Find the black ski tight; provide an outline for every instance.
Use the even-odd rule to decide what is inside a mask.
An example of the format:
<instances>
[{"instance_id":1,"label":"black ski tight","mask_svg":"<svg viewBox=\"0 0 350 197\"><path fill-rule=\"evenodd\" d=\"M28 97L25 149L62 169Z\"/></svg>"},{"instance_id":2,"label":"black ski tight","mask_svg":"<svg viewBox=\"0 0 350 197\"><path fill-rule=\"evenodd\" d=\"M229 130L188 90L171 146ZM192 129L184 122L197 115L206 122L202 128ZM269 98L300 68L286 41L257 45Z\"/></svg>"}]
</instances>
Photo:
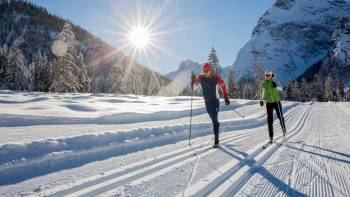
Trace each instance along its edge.
<instances>
[{"instance_id":1,"label":"black ski tight","mask_svg":"<svg viewBox=\"0 0 350 197\"><path fill-rule=\"evenodd\" d=\"M283 131L285 131L285 121L283 115L281 102L277 102L273 103L266 103L267 115L267 119L269 132L269 136L272 141L273 137L273 110L275 109L277 116L280 121L281 126Z\"/></svg>"},{"instance_id":2,"label":"black ski tight","mask_svg":"<svg viewBox=\"0 0 350 197\"><path fill-rule=\"evenodd\" d=\"M205 103L206 109L212 121L213 125L214 134L215 138L215 143L219 141L219 130L220 124L218 120L219 105L219 100L215 100L213 101L205 101Z\"/></svg>"}]
</instances>

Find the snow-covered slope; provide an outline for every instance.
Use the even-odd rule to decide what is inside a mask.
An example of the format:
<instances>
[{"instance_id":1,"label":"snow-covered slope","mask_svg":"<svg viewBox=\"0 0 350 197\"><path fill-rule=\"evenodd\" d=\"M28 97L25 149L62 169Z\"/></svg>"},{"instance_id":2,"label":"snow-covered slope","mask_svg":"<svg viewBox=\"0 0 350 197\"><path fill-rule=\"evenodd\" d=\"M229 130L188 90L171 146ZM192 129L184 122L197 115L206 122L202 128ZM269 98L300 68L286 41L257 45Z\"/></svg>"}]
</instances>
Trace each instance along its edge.
<instances>
[{"instance_id":1,"label":"snow-covered slope","mask_svg":"<svg viewBox=\"0 0 350 197\"><path fill-rule=\"evenodd\" d=\"M266 12L259 20L257 25L253 31L251 40L241 49L233 66L234 72L240 77L250 74L254 71L254 66L255 55L261 56L262 65L264 69L271 69L276 72L282 84L286 85L287 81L295 79L305 71L308 67L317 62L324 59L332 48L332 35L340 18L349 15L350 11L350 2L341 0L277 0L275 4L270 8Z\"/></svg>"}]
</instances>

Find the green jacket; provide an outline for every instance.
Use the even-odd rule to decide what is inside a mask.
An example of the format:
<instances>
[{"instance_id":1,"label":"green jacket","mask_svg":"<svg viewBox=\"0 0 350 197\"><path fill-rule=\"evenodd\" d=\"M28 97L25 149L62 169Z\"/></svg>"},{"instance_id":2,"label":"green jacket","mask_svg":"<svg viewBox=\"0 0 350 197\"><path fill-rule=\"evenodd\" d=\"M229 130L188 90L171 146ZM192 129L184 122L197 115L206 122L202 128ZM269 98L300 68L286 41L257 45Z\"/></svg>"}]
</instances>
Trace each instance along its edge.
<instances>
[{"instance_id":1,"label":"green jacket","mask_svg":"<svg viewBox=\"0 0 350 197\"><path fill-rule=\"evenodd\" d=\"M265 99L267 103L275 103L281 101L280 95L278 90L277 88L277 84L272 80L266 80L262 83L261 88L261 92L262 94L261 99Z\"/></svg>"}]
</instances>

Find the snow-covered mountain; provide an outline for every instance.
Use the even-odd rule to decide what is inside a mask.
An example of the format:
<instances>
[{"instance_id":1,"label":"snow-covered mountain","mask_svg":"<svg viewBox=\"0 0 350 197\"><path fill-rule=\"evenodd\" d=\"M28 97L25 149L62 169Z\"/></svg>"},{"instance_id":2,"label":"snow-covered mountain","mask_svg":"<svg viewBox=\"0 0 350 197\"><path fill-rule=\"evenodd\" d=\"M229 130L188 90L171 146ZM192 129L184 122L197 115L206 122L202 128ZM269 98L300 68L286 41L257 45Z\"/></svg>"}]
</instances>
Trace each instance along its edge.
<instances>
[{"instance_id":1,"label":"snow-covered mountain","mask_svg":"<svg viewBox=\"0 0 350 197\"><path fill-rule=\"evenodd\" d=\"M350 17L343 17L339 22L336 29L333 34L333 50L330 57L321 70L321 74L325 77L329 75L342 78L350 86Z\"/></svg>"},{"instance_id":2,"label":"snow-covered mountain","mask_svg":"<svg viewBox=\"0 0 350 197\"><path fill-rule=\"evenodd\" d=\"M184 77L190 77L192 71L197 75L201 73L202 72L202 68L201 64L198 63L188 59L181 62L178 69L167 74L166 75L169 79L173 80L179 78L184 75L186 76Z\"/></svg>"},{"instance_id":3,"label":"snow-covered mountain","mask_svg":"<svg viewBox=\"0 0 350 197\"><path fill-rule=\"evenodd\" d=\"M239 78L243 76L252 74L254 71L254 62L256 56L260 56L262 65L264 69L273 69L277 74L279 79L284 86L288 80L293 80L302 74L312 65L322 60L324 60L332 49L332 36L338 22L343 16L349 15L350 11L350 2L342 0L277 0L275 4L265 12L265 13L259 20L257 25L253 31L251 40L241 49L233 66L234 71Z\"/></svg>"}]
</instances>

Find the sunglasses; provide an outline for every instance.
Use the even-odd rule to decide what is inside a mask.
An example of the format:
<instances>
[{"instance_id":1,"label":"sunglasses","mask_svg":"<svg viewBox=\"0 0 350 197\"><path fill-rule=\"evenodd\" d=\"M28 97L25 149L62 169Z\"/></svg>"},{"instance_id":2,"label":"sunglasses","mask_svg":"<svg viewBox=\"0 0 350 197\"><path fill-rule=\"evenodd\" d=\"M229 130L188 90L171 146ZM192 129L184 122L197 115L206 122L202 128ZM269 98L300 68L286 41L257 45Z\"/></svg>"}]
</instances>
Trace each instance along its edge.
<instances>
[{"instance_id":1,"label":"sunglasses","mask_svg":"<svg viewBox=\"0 0 350 197\"><path fill-rule=\"evenodd\" d=\"M264 75L267 77L268 77L272 76L269 74Z\"/></svg>"}]
</instances>

